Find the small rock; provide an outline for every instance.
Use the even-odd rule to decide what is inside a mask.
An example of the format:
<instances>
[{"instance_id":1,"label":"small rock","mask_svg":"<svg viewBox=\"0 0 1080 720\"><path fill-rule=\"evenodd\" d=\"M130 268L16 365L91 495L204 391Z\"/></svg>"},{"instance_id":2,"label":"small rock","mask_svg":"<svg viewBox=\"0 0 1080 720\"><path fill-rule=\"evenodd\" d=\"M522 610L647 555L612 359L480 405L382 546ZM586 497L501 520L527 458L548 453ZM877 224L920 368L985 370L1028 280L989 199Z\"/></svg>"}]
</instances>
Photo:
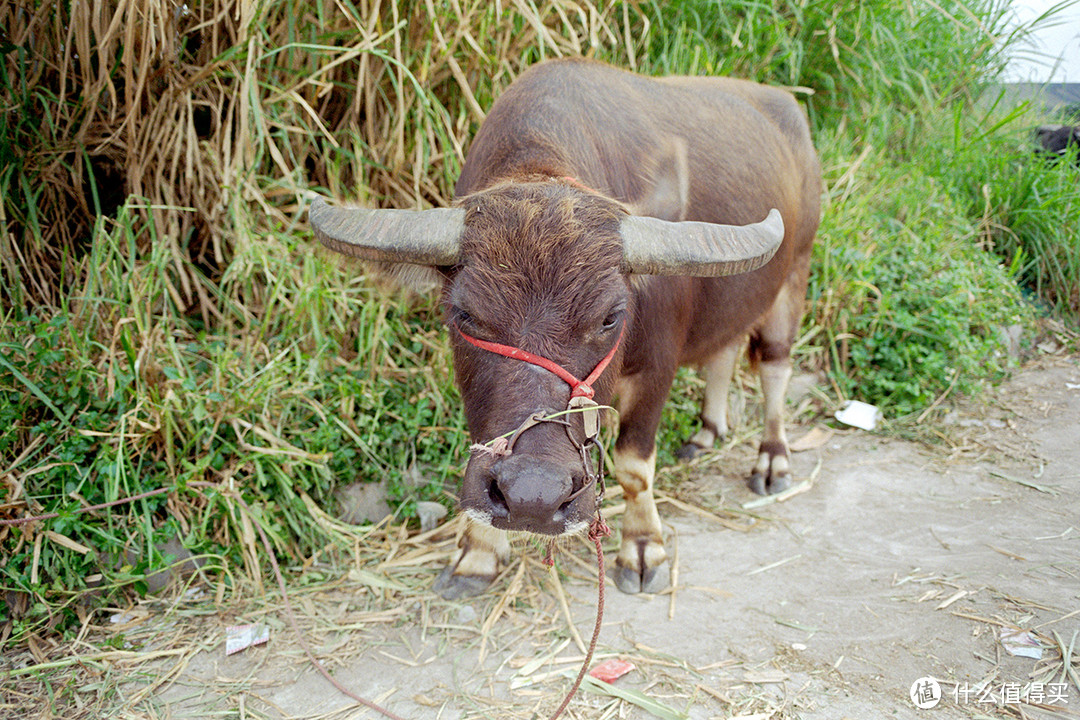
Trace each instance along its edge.
<instances>
[{"instance_id":1,"label":"small rock","mask_svg":"<svg viewBox=\"0 0 1080 720\"><path fill-rule=\"evenodd\" d=\"M448 513L446 507L439 503L427 501L421 501L416 503L417 514L420 520L422 531L428 531L434 529L439 523Z\"/></svg>"},{"instance_id":2,"label":"small rock","mask_svg":"<svg viewBox=\"0 0 1080 720\"><path fill-rule=\"evenodd\" d=\"M369 483L357 482L339 489L335 494L340 507L339 519L349 524L375 523L380 521L392 513L387 502L387 494L385 483Z\"/></svg>"},{"instance_id":3,"label":"small rock","mask_svg":"<svg viewBox=\"0 0 1080 720\"><path fill-rule=\"evenodd\" d=\"M470 605L463 605L458 609L456 618L458 623L462 625L467 625L473 622L477 619L478 615L475 609Z\"/></svg>"},{"instance_id":4,"label":"small rock","mask_svg":"<svg viewBox=\"0 0 1080 720\"><path fill-rule=\"evenodd\" d=\"M424 487L427 483L427 479L425 474L415 461L402 473L402 480L404 484L416 488Z\"/></svg>"}]
</instances>

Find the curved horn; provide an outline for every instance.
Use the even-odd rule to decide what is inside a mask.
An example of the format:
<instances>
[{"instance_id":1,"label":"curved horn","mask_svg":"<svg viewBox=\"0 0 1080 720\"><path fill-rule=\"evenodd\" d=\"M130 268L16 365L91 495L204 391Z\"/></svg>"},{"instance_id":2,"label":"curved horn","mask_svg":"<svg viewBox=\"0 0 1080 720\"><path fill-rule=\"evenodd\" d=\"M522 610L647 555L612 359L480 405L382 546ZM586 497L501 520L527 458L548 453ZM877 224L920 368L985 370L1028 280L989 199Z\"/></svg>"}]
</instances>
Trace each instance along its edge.
<instances>
[{"instance_id":1,"label":"curved horn","mask_svg":"<svg viewBox=\"0 0 1080 720\"><path fill-rule=\"evenodd\" d=\"M772 209L764 221L744 226L727 225L690 221L673 222L645 216L628 216L622 220L620 227L624 250L622 270L629 273L702 277L715 277L749 272L766 265L779 247L784 235L784 223L778 209Z\"/></svg>"},{"instance_id":2,"label":"curved horn","mask_svg":"<svg viewBox=\"0 0 1080 720\"><path fill-rule=\"evenodd\" d=\"M438 208L418 211L413 210L347 208L332 207L321 198L315 198L309 210L309 222L320 242L335 251L370 261L406 263L434 266L449 266L457 264L460 252L460 238L464 228L465 210L453 208Z\"/></svg>"}]
</instances>

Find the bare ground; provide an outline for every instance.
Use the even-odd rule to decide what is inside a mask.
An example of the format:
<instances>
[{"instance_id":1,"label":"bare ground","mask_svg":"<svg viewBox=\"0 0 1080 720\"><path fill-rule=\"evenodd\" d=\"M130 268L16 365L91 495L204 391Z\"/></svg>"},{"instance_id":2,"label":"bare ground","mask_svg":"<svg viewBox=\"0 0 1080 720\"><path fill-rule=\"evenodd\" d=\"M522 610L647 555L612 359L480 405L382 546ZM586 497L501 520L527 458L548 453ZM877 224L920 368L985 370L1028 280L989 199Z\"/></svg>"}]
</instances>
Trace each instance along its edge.
<instances>
[{"instance_id":1,"label":"bare ground","mask_svg":"<svg viewBox=\"0 0 1080 720\"><path fill-rule=\"evenodd\" d=\"M934 445L843 429L807 437L811 448L793 456L797 476L814 480L808 491L779 503L744 509L754 499L739 477L752 460L748 442L674 475L661 510L675 555L675 592L657 596L622 596L610 581L597 660L619 656L637 667L611 686L622 698L585 688L569 705L568 718L729 718L825 720L891 718L1080 718L1080 357L1043 360L994 392L990 402L950 412ZM313 563L290 571L290 593L304 638L340 682L406 718L547 718L566 692L592 628L596 601L595 560L584 540L561 548L557 574L541 565L539 548L524 544L515 562L488 593L469 602L445 602L427 589L453 547L453 524L419 539L394 526L357 538L351 568ZM94 656L113 692L86 698L116 717L378 718L332 688L301 652L280 598L270 587L246 603L216 604L211 588L171 604L149 603L123 614L126 650ZM225 656L225 627L245 622L268 624L270 643ZM999 633L1027 629L1042 647L1040 660L1010 655ZM935 677L943 693L937 708L919 711L909 695L914 682ZM796 439L816 430L804 426L791 433Z\"/></svg>"}]
</instances>

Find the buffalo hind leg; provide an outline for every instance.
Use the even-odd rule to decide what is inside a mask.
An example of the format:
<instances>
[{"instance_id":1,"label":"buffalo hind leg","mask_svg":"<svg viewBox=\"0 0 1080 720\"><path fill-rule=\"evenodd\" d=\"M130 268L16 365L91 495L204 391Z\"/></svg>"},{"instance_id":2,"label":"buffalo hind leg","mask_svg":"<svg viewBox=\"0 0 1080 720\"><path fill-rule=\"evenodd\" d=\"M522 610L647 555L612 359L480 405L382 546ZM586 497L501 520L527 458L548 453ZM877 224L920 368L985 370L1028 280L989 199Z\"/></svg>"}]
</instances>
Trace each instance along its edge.
<instances>
[{"instance_id":1,"label":"buffalo hind leg","mask_svg":"<svg viewBox=\"0 0 1080 720\"><path fill-rule=\"evenodd\" d=\"M670 572L664 547L660 520L652 490L656 456L654 448L648 457L643 457L631 447L621 448L617 445L614 454L615 475L623 489L626 508L622 523L622 540L616 562L615 583L622 592L633 594L641 592L658 593L670 585Z\"/></svg>"},{"instance_id":2,"label":"buffalo hind leg","mask_svg":"<svg viewBox=\"0 0 1080 720\"><path fill-rule=\"evenodd\" d=\"M791 376L790 360L778 360L761 363L759 370L764 398L765 413L765 427L759 450L759 456L748 484L753 492L763 495L779 493L791 486L791 478L789 452L784 423L784 405L788 383Z\"/></svg>"},{"instance_id":3,"label":"buffalo hind leg","mask_svg":"<svg viewBox=\"0 0 1080 720\"><path fill-rule=\"evenodd\" d=\"M435 581L433 589L444 598L450 600L475 596L484 592L494 580L502 567L509 562L510 546L507 533L466 516L464 532L458 542L459 548L450 563Z\"/></svg>"},{"instance_id":4,"label":"buffalo hind leg","mask_svg":"<svg viewBox=\"0 0 1080 720\"><path fill-rule=\"evenodd\" d=\"M772 307L756 330L751 333L749 348L750 361L757 366L761 382L764 408L764 429L758 458L749 481L750 490L763 495L780 493L791 485L791 474L789 452L785 429L784 414L787 389L792 374L790 352L802 311L801 295L792 291L790 284L801 288L805 295L805 283L789 281L789 285L782 288Z\"/></svg>"},{"instance_id":5,"label":"buffalo hind leg","mask_svg":"<svg viewBox=\"0 0 1080 720\"><path fill-rule=\"evenodd\" d=\"M724 440L729 432L728 413L728 393L742 344L741 338L724 347L705 363L701 367L700 371L705 382L704 396L700 418L702 428L676 453L679 460L691 460L704 450L712 448L717 440Z\"/></svg>"}]
</instances>

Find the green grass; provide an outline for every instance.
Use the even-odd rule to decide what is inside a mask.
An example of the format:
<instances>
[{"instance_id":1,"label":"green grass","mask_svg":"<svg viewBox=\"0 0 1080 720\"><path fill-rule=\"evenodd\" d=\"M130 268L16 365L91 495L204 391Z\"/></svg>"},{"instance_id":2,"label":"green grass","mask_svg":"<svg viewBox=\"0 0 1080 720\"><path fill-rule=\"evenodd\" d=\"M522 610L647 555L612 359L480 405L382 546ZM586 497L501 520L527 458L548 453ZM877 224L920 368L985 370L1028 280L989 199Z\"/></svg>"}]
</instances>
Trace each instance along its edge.
<instances>
[{"instance_id":1,"label":"green grass","mask_svg":"<svg viewBox=\"0 0 1080 720\"><path fill-rule=\"evenodd\" d=\"M116 221L103 222L86 262L93 267L82 290L46 319L13 311L0 328L0 450L16 478L24 476L34 512L62 512L42 526L94 550L81 555L53 542L20 543L24 530L9 531L0 571L5 588L48 599L12 634L15 642L50 616L62 626L75 619L68 602L87 589L85 577L102 573L113 591L125 583L144 591L143 576L169 564L154 545L175 536L192 552L221 557L228 564L243 565L242 549L251 545L228 493L183 488L196 481L236 486L249 503L263 509L265 526L281 552L306 557L328 543L299 496L303 491L324 507L334 507L333 489L348 482L384 482L406 517L415 500L450 501L442 489L452 486L467 441L432 300L408 304L380 293L300 235L267 235L238 254L218 287L203 278L203 291L217 295L220 315L209 325L183 312L174 295L175 269L169 256L159 253L137 259L132 252L132 215L123 207ZM160 486L178 487L178 499L169 508L161 496L93 518L70 510L131 495ZM130 564L128 550L140 558Z\"/></svg>"},{"instance_id":2,"label":"green grass","mask_svg":"<svg viewBox=\"0 0 1080 720\"><path fill-rule=\"evenodd\" d=\"M862 158L857 188L834 185L825 216L815 254L809 299L826 341L825 363L841 397L865 400L882 406L891 420L921 411L954 385L961 395L970 394L982 380L1000 379L1009 365L999 330L1014 324L1030 325L1033 314L1025 305L1013 278L995 255L980 250L977 228L936 176L928 175L918 164L893 164L872 150Z\"/></svg>"},{"instance_id":3,"label":"green grass","mask_svg":"<svg viewBox=\"0 0 1080 720\"><path fill-rule=\"evenodd\" d=\"M145 577L171 563L156 547L170 537L212 562L205 572L231 592L242 592L263 570L260 549L237 506L235 492L254 508L282 558L306 559L335 542L306 507L301 493L332 509L335 489L350 482L385 482L401 518L410 518L415 500L450 501L468 444L436 300L383 294L358 269L316 247L302 219L306 189L401 206L445 202L477 121L473 102L485 109L518 69L545 57L582 52L650 73L730 73L815 91L805 96L823 162L827 191L798 360L803 369L826 372L831 403L852 397L879 404L893 420L918 415L944 394L974 393L1010 368L998 330L1048 311L1075 325L1078 311L1077 172L1031 158L1027 132L1040 121L1032 111L978 110L972 101L1000 63L1002 47L987 40L1001 28L1001 3L864 3L850 11L822 4L695 1L609 7L596 27L575 16L458 3L412 4L386 4L379 23L342 14L340 3L267 3L244 33L248 44L215 48L201 81L182 86L194 109L177 102L177 122L194 128L208 116L222 127L179 141L175 155L138 166L150 199L132 195L115 207L92 178L107 178L111 156L55 137L78 112L55 101L50 72L37 75L7 39L0 88L22 111L0 119L0 194L0 506L10 515L59 511L57 519L0 533L0 629L12 645L42 631L78 632L80 601L96 583L104 601L121 603L125 593L145 591ZM693 429L699 382L684 371L673 393L660 441L664 459ZM92 515L72 510L162 486L178 492ZM68 185L92 211L57 216ZM46 530L92 549L74 552ZM358 36L357 23L379 29L369 41ZM430 28L440 16L446 51ZM456 58L464 85L446 58Z\"/></svg>"}]
</instances>

